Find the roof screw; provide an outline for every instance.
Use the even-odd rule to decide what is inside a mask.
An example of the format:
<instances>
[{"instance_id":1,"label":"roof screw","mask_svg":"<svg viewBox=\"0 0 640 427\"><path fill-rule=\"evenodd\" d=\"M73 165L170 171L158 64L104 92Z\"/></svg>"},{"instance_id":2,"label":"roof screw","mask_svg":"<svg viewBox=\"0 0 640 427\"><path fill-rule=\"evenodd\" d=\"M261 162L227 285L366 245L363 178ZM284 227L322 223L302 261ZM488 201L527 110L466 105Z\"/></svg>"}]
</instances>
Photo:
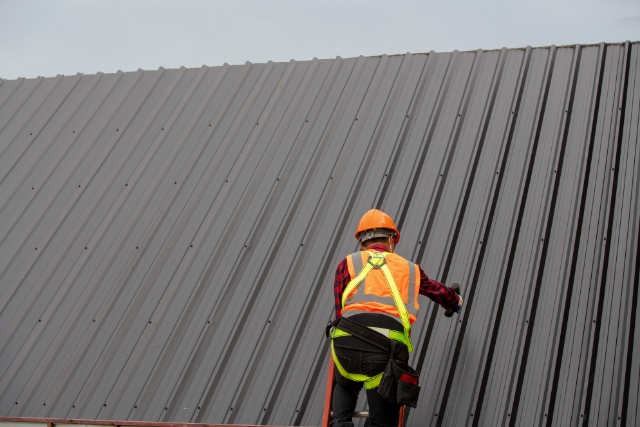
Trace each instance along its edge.
<instances>
[{"instance_id":1,"label":"roof screw","mask_svg":"<svg viewBox=\"0 0 640 427\"><path fill-rule=\"evenodd\" d=\"M209 127L211 127L211 124L209 124Z\"/></svg>"},{"instance_id":2,"label":"roof screw","mask_svg":"<svg viewBox=\"0 0 640 427\"><path fill-rule=\"evenodd\" d=\"M164 130L164 128L161 129Z\"/></svg>"},{"instance_id":3,"label":"roof screw","mask_svg":"<svg viewBox=\"0 0 640 427\"><path fill-rule=\"evenodd\" d=\"M106 407L108 405L106 403L102 406Z\"/></svg>"},{"instance_id":4,"label":"roof screw","mask_svg":"<svg viewBox=\"0 0 640 427\"><path fill-rule=\"evenodd\" d=\"M198 406L197 409L200 410L201 408L202 407Z\"/></svg>"},{"instance_id":5,"label":"roof screw","mask_svg":"<svg viewBox=\"0 0 640 427\"><path fill-rule=\"evenodd\" d=\"M119 129L116 130L119 131Z\"/></svg>"},{"instance_id":6,"label":"roof screw","mask_svg":"<svg viewBox=\"0 0 640 427\"><path fill-rule=\"evenodd\" d=\"M137 408L137 405L135 405L134 408Z\"/></svg>"}]
</instances>

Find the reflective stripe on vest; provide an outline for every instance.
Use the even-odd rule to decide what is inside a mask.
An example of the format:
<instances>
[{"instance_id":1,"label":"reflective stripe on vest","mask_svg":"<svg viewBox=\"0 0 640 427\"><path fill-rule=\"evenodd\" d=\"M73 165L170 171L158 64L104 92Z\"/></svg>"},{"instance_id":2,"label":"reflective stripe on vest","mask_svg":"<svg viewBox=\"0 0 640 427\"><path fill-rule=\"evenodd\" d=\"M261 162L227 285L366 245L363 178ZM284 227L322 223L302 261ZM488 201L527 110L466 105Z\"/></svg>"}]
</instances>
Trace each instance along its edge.
<instances>
[{"instance_id":1,"label":"reflective stripe on vest","mask_svg":"<svg viewBox=\"0 0 640 427\"><path fill-rule=\"evenodd\" d=\"M373 270L356 289L352 291L344 303L343 316L348 317L358 314L370 312L386 315L398 321L399 314L392 296L381 271ZM420 285L420 279L417 265L397 255L385 253L385 259L389 265L399 291L408 313L410 323L415 322L419 307L417 299ZM347 257L347 262L351 280L355 279L366 263L370 252L363 251L352 254Z\"/></svg>"}]
</instances>

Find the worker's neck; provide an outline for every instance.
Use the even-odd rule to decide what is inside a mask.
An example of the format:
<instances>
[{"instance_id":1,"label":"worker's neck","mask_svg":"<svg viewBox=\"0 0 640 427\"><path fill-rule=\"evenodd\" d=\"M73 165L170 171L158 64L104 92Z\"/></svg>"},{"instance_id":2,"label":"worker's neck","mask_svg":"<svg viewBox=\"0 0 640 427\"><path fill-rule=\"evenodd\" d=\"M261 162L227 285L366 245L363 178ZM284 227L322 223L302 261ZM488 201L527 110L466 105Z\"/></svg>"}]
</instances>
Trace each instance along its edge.
<instances>
[{"instance_id":1,"label":"worker's neck","mask_svg":"<svg viewBox=\"0 0 640 427\"><path fill-rule=\"evenodd\" d=\"M388 252L393 252L393 250L391 250L387 244L381 243L372 243L374 244L364 245L365 249L366 250L370 250L368 249L374 246L383 246L386 250Z\"/></svg>"}]
</instances>

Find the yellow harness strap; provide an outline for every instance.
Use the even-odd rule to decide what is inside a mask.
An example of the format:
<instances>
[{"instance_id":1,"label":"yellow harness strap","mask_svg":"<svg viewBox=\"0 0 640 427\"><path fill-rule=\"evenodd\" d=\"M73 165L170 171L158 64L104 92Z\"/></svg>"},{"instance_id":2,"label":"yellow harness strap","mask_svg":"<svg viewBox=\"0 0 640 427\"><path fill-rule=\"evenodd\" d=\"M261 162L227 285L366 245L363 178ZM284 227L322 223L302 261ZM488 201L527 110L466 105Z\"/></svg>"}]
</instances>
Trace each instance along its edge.
<instances>
[{"instance_id":1,"label":"yellow harness strap","mask_svg":"<svg viewBox=\"0 0 640 427\"><path fill-rule=\"evenodd\" d=\"M404 329L404 334L391 330L379 328L370 328L382 333L392 339L402 342L406 344L409 352L414 351L410 337L410 331L411 325L409 320L408 313L390 269L384 257L390 253L372 252L367 251L369 258L366 264L354 279L349 282L342 295L342 308L344 309L345 302L348 296L357 286L361 284L369 273L374 269L380 269L383 274L391 292ZM346 371L340 364L336 355L333 344L333 338L351 335L334 327L331 334L332 338L332 354L335 365L342 376L353 381L360 382L364 382L367 389L376 388L379 384L383 373L370 377L360 374L353 374Z\"/></svg>"}]
</instances>

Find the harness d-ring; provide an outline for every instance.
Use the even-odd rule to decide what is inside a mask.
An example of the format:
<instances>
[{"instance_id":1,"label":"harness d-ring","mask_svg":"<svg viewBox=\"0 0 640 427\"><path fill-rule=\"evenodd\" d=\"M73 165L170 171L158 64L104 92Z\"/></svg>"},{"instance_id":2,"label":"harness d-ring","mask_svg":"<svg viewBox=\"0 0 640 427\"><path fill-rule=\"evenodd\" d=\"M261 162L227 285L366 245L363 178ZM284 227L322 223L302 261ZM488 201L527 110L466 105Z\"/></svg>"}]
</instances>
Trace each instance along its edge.
<instances>
[{"instance_id":1,"label":"harness d-ring","mask_svg":"<svg viewBox=\"0 0 640 427\"><path fill-rule=\"evenodd\" d=\"M371 265L374 269L379 269L386 265L386 260L383 254L379 252L374 252L373 254L368 257L367 263Z\"/></svg>"}]
</instances>

